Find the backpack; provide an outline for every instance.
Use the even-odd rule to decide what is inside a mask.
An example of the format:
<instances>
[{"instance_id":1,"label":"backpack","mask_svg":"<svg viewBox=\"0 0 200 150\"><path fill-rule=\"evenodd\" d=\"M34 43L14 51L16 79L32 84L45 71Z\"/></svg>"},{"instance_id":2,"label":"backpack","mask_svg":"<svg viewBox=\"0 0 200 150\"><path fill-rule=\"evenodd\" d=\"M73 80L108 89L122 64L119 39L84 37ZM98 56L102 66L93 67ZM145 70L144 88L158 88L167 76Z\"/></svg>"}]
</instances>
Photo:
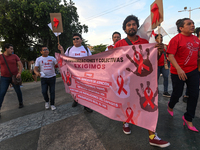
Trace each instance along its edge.
<instances>
[{"instance_id":1,"label":"backpack","mask_svg":"<svg viewBox=\"0 0 200 150\"><path fill-rule=\"evenodd\" d=\"M133 45L131 41L126 37L125 40L129 45Z\"/></svg>"},{"instance_id":2,"label":"backpack","mask_svg":"<svg viewBox=\"0 0 200 150\"><path fill-rule=\"evenodd\" d=\"M85 45L84 47L87 52L87 56L89 56L89 52L87 47ZM68 51L68 55L70 50L73 46L70 46L72 47L69 47L67 51Z\"/></svg>"}]
</instances>

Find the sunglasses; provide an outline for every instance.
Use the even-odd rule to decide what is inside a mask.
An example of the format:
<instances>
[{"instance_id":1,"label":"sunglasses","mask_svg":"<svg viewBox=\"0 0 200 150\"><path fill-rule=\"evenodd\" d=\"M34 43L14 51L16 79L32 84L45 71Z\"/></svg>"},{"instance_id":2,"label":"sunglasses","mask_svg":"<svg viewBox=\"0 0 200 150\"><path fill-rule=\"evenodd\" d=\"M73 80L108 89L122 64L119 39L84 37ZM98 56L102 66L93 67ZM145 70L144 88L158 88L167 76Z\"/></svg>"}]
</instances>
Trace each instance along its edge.
<instances>
[{"instance_id":1,"label":"sunglasses","mask_svg":"<svg viewBox=\"0 0 200 150\"><path fill-rule=\"evenodd\" d=\"M79 40L81 38L73 38L73 40Z\"/></svg>"},{"instance_id":2,"label":"sunglasses","mask_svg":"<svg viewBox=\"0 0 200 150\"><path fill-rule=\"evenodd\" d=\"M43 49L43 51L48 51L48 49Z\"/></svg>"}]
</instances>

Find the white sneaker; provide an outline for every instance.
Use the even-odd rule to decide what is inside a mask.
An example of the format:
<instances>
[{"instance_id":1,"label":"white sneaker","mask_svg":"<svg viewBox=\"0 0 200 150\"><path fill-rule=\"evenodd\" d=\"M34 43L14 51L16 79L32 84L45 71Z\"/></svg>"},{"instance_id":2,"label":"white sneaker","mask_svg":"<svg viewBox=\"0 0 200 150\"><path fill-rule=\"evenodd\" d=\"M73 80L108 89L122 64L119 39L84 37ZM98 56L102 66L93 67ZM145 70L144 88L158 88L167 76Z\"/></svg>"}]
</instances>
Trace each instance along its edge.
<instances>
[{"instance_id":1,"label":"white sneaker","mask_svg":"<svg viewBox=\"0 0 200 150\"><path fill-rule=\"evenodd\" d=\"M56 107L54 105L51 105L51 110L54 110L52 111L56 110Z\"/></svg>"},{"instance_id":2,"label":"white sneaker","mask_svg":"<svg viewBox=\"0 0 200 150\"><path fill-rule=\"evenodd\" d=\"M49 102L45 102L45 109L49 109Z\"/></svg>"}]
</instances>

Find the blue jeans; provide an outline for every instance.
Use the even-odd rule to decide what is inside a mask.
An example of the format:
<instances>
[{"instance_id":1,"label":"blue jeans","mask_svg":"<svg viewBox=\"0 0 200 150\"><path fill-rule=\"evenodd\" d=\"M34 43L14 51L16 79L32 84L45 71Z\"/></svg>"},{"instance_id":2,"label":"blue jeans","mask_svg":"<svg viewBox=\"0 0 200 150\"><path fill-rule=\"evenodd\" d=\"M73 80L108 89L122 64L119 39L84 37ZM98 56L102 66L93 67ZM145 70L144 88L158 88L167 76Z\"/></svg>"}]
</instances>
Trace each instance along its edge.
<instances>
[{"instance_id":1,"label":"blue jeans","mask_svg":"<svg viewBox=\"0 0 200 150\"><path fill-rule=\"evenodd\" d=\"M197 104L199 93L199 77L198 70L196 69L188 73L186 73L187 79L186 81L180 80L177 74L171 74L171 75L173 90L170 100L169 104L169 107L173 109L176 104L177 102L178 104L179 99L182 95L184 86L184 83L186 83L188 90L188 95L189 97L187 103L186 113L184 113L184 116L186 120L192 122L193 117L194 119Z\"/></svg>"},{"instance_id":2,"label":"blue jeans","mask_svg":"<svg viewBox=\"0 0 200 150\"><path fill-rule=\"evenodd\" d=\"M41 78L41 82L42 92L44 99L46 102L49 102L48 89L49 86L50 98L50 105L54 105L55 101L55 88L56 76L53 77L49 78Z\"/></svg>"},{"instance_id":3,"label":"blue jeans","mask_svg":"<svg viewBox=\"0 0 200 150\"><path fill-rule=\"evenodd\" d=\"M22 93L20 87L20 85L16 85L12 84L12 80L12 78L10 77L5 77L1 76L0 85L0 108L1 108L4 98L4 97L6 93L10 83L14 86L13 87L17 95L19 103L23 103Z\"/></svg>"},{"instance_id":4,"label":"blue jeans","mask_svg":"<svg viewBox=\"0 0 200 150\"><path fill-rule=\"evenodd\" d=\"M164 88L164 92L168 92L168 83L169 69L165 69L165 67L163 66L158 66L158 78L157 76L158 80L158 84L159 83L159 79L161 72L163 75L164 81L163 82Z\"/></svg>"}]
</instances>

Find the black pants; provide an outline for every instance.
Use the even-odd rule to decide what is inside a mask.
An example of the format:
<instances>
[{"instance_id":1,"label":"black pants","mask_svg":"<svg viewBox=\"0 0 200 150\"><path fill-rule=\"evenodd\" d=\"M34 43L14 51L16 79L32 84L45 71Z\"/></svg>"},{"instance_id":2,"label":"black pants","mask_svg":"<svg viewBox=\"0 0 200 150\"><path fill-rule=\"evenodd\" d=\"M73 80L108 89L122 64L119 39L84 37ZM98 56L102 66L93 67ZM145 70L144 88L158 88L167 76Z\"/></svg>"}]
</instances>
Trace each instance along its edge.
<instances>
[{"instance_id":1,"label":"black pants","mask_svg":"<svg viewBox=\"0 0 200 150\"><path fill-rule=\"evenodd\" d=\"M53 77L49 78L41 78L41 82L42 92L44 99L46 102L49 102L48 89L49 86L50 98L50 105L54 105L55 101L55 86L56 76Z\"/></svg>"},{"instance_id":2,"label":"black pants","mask_svg":"<svg viewBox=\"0 0 200 150\"><path fill-rule=\"evenodd\" d=\"M176 104L179 100L179 99L182 95L184 86L184 82L186 83L188 90L188 94L189 98L187 102L187 105L186 112L184 115L185 119L188 121L192 122L192 118L194 118L199 94L199 74L197 69L194 70L188 73L186 73L187 79L186 81L183 81L179 79L178 75L174 74L171 74L171 78L172 82L173 90L170 100L169 105L169 107L173 109Z\"/></svg>"}]
</instances>

